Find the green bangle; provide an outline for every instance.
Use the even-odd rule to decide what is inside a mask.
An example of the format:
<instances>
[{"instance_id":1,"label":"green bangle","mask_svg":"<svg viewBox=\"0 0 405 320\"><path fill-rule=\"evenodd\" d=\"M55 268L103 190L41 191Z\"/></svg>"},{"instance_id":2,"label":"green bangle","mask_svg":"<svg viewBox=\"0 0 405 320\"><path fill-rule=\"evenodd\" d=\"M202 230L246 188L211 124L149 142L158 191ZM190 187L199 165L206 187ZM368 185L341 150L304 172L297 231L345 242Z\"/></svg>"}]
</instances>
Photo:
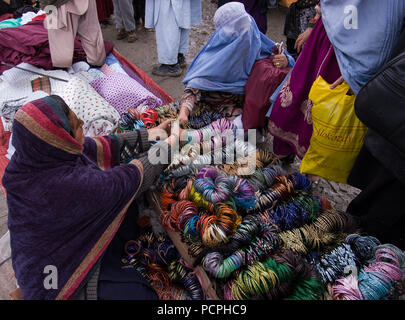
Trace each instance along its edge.
<instances>
[{"instance_id":1,"label":"green bangle","mask_svg":"<svg viewBox=\"0 0 405 320\"><path fill-rule=\"evenodd\" d=\"M309 23L308 26L309 28L313 28L315 24L313 23Z\"/></svg>"}]
</instances>

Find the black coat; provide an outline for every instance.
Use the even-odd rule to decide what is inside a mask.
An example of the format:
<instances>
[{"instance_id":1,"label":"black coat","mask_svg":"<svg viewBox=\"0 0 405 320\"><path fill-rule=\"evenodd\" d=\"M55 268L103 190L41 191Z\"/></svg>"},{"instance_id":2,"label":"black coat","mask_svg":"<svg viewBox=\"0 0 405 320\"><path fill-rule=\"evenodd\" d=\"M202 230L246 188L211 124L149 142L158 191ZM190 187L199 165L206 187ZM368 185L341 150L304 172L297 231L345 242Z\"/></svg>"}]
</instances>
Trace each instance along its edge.
<instances>
[{"instance_id":1,"label":"black coat","mask_svg":"<svg viewBox=\"0 0 405 320\"><path fill-rule=\"evenodd\" d=\"M358 118L370 129L365 138L365 146L371 154L383 164L401 183L405 185L405 32L403 32L396 48L393 53L392 58L373 79L366 84L361 90L356 99L355 108Z\"/></svg>"}]
</instances>

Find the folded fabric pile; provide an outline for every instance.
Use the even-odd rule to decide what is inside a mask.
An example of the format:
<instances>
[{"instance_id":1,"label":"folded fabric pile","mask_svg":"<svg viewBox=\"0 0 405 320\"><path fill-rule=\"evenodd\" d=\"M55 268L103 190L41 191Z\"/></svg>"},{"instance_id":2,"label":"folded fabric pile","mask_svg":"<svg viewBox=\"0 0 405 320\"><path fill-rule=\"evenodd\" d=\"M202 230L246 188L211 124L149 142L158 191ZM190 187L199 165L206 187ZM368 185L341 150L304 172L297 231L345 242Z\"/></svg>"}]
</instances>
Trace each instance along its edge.
<instances>
[{"instance_id":1,"label":"folded fabric pile","mask_svg":"<svg viewBox=\"0 0 405 320\"><path fill-rule=\"evenodd\" d=\"M27 63L22 63L17 66L33 72L31 72L22 70L17 68L13 68L5 71L0 77L0 115L9 121L12 122L14 115L18 108L29 102L43 97L47 95L54 94L58 95L62 93L66 84L66 81L56 80L55 78L63 79L67 81L70 79L70 75L66 72L62 70L53 70L47 71L33 66ZM45 76L43 76L33 73L34 72L39 72Z\"/></svg>"},{"instance_id":2,"label":"folded fabric pile","mask_svg":"<svg viewBox=\"0 0 405 320\"><path fill-rule=\"evenodd\" d=\"M17 19L7 19L0 22L0 29L15 27L18 27L22 25L21 20L21 18Z\"/></svg>"},{"instance_id":3,"label":"folded fabric pile","mask_svg":"<svg viewBox=\"0 0 405 320\"><path fill-rule=\"evenodd\" d=\"M8 17L7 19L0 20L0 29L8 28L13 27L19 27L28 23L32 21L39 20L43 20L46 18L46 14L44 11L40 10L38 12L28 11L22 14L21 17L15 18L12 14L9 19Z\"/></svg>"},{"instance_id":4,"label":"folded fabric pile","mask_svg":"<svg viewBox=\"0 0 405 320\"><path fill-rule=\"evenodd\" d=\"M48 31L44 26L43 21L40 20L34 21L19 27L0 29L0 61L1 61L17 65L22 62L26 62L32 65L48 70L53 69L52 64L48 39ZM86 55L81 45L79 37L78 36L75 40L73 63L80 61L86 61ZM109 54L113 48L113 43L105 41L106 54ZM0 74L11 67L0 65Z\"/></svg>"},{"instance_id":5,"label":"folded fabric pile","mask_svg":"<svg viewBox=\"0 0 405 320\"><path fill-rule=\"evenodd\" d=\"M136 81L128 76L119 62L111 52L107 57L105 65L101 68L93 68L84 61L75 62L66 70L46 70L24 62L19 64L15 67L7 70L0 76L0 114L4 128L8 131L12 131L12 125L14 114L20 107L29 102L51 94L61 96L76 115L84 122L83 129L85 136L93 136L113 134L119 129L120 115L116 109L93 89L90 83L113 74L119 74L131 80ZM137 107L140 118L134 120L141 122L133 125L132 130L136 128L145 127L144 120L148 127L156 125L157 113L143 104ZM10 139L7 157L10 159L14 152L11 139ZM148 95L150 94L145 88L144 93Z\"/></svg>"},{"instance_id":6,"label":"folded fabric pile","mask_svg":"<svg viewBox=\"0 0 405 320\"><path fill-rule=\"evenodd\" d=\"M150 92L138 82L134 79L126 75L119 72L110 72L106 76L95 80L90 83L93 88L106 100L121 114L125 113L130 107L137 107L140 105L146 105L152 108L160 107L162 103L161 99L160 99Z\"/></svg>"},{"instance_id":7,"label":"folded fabric pile","mask_svg":"<svg viewBox=\"0 0 405 320\"><path fill-rule=\"evenodd\" d=\"M69 107L76 115L80 119L84 122L83 129L85 136L94 136L111 134L117 127L120 116L118 112L103 98L94 90L90 84L76 77L73 77L66 86L61 96Z\"/></svg>"}]
</instances>

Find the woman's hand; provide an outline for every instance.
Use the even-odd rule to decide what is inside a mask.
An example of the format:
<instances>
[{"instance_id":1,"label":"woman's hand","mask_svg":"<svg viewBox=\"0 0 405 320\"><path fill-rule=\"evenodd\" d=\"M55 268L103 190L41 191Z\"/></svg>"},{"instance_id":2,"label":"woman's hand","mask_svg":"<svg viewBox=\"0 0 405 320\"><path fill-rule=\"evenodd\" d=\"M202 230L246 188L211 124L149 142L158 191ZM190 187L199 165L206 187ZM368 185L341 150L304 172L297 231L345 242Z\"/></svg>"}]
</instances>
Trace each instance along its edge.
<instances>
[{"instance_id":1,"label":"woman's hand","mask_svg":"<svg viewBox=\"0 0 405 320\"><path fill-rule=\"evenodd\" d=\"M273 55L273 65L278 68L281 69L286 68L288 65L288 60L285 54L279 54L277 55Z\"/></svg>"},{"instance_id":2,"label":"woman's hand","mask_svg":"<svg viewBox=\"0 0 405 320\"><path fill-rule=\"evenodd\" d=\"M155 128L158 128L162 130L165 130L169 135L171 130L170 126L171 122L175 120L175 118L171 118L169 119L168 119L164 121L159 125Z\"/></svg>"},{"instance_id":3,"label":"woman's hand","mask_svg":"<svg viewBox=\"0 0 405 320\"><path fill-rule=\"evenodd\" d=\"M183 126L187 124L188 122L188 118L189 112L188 108L183 106L184 107L180 107L180 109L179 114L177 119Z\"/></svg>"},{"instance_id":4,"label":"woman's hand","mask_svg":"<svg viewBox=\"0 0 405 320\"><path fill-rule=\"evenodd\" d=\"M300 52L305 42L306 42L310 35L312 31L312 28L307 28L304 32L299 35L295 43L294 49L296 49L298 53Z\"/></svg>"},{"instance_id":5,"label":"woman's hand","mask_svg":"<svg viewBox=\"0 0 405 320\"><path fill-rule=\"evenodd\" d=\"M179 145L182 146L187 142L187 132L186 130L181 128L180 125L179 121L175 120L171 122L171 130L170 135L167 142L172 146L177 144L181 144Z\"/></svg>"},{"instance_id":6,"label":"woman's hand","mask_svg":"<svg viewBox=\"0 0 405 320\"><path fill-rule=\"evenodd\" d=\"M332 90L336 88L338 86L344 82L343 76L342 76L338 78L334 83L330 85L330 89Z\"/></svg>"},{"instance_id":7,"label":"woman's hand","mask_svg":"<svg viewBox=\"0 0 405 320\"><path fill-rule=\"evenodd\" d=\"M148 140L150 141L161 140L167 138L170 134L170 125L173 120L176 120L174 119L170 119L166 120L156 127L149 129L148 130Z\"/></svg>"}]
</instances>

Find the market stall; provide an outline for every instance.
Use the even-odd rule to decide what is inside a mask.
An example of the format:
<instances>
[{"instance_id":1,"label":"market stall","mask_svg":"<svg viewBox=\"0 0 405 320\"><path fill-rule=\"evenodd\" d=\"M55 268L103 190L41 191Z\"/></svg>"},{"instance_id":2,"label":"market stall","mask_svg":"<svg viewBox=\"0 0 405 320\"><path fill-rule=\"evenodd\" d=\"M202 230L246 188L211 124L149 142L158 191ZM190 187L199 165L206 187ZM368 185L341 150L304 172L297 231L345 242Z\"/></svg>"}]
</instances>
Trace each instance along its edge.
<instances>
[{"instance_id":1,"label":"market stall","mask_svg":"<svg viewBox=\"0 0 405 320\"><path fill-rule=\"evenodd\" d=\"M174 157L153 188L139 201L141 209L138 224L144 231L139 237L128 242L122 250L122 266L136 268L145 276L156 290L160 299L179 300L225 299L230 300L263 299L320 300L325 299L346 300L364 300L397 299L404 292L400 282L404 280L405 252L390 244L382 243L371 235L362 235L352 217L345 213L334 210L327 199L313 191L313 183L307 176L284 168L266 144L257 143L256 139L246 139L239 117L229 117L211 105L200 104L190 117L187 127L187 142ZM13 154L12 137L12 119L19 107L39 97L56 94L61 96L83 122L86 136L105 135L153 127L167 119L177 116L178 104L140 69L111 47L102 68L91 67L86 63L79 42L75 52L75 62L70 70L54 70L49 67L49 52L44 44L46 36L40 22L31 21L24 25L14 27L0 33L0 43L12 52L21 47L18 55L7 55L7 49L2 47L3 60L13 67L3 65L0 86L0 110L2 118L0 125L0 177ZM21 42L1 41L22 30L29 32L37 28L35 40L28 46L41 48L41 54L28 52Z\"/></svg>"}]
</instances>

